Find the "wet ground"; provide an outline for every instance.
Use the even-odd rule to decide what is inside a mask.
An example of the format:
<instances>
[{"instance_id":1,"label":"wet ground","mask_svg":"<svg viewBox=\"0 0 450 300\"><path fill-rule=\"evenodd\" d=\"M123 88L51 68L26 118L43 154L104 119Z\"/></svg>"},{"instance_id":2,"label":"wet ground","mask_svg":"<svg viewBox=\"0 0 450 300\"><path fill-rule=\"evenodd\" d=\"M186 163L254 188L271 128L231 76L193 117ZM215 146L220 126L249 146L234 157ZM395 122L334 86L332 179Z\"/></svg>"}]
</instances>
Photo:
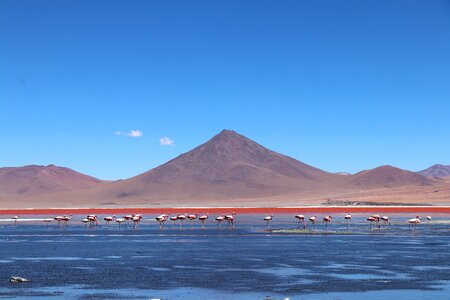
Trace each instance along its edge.
<instances>
[{"instance_id":1,"label":"wet ground","mask_svg":"<svg viewBox=\"0 0 450 300\"><path fill-rule=\"evenodd\" d=\"M137 229L131 225L119 227L115 224L86 227L80 223L82 216L74 216L67 226L59 226L55 223L45 224L37 218L26 220L23 216L16 224L8 218L0 221L0 298L73 299L277 299L369 299L450 299L450 215L434 215L431 221L425 220L414 229L409 229L406 221L415 215L391 216L392 225L370 228L365 215L355 215L348 227L342 215L336 215L326 229L322 222L301 230L292 215L275 215L268 229L260 215L237 215L234 229L223 223L220 228L210 218L203 229L198 222L185 221L181 226L168 223L163 229L147 215ZM20 284L9 284L9 277L14 275L28 278L32 282Z\"/></svg>"}]
</instances>

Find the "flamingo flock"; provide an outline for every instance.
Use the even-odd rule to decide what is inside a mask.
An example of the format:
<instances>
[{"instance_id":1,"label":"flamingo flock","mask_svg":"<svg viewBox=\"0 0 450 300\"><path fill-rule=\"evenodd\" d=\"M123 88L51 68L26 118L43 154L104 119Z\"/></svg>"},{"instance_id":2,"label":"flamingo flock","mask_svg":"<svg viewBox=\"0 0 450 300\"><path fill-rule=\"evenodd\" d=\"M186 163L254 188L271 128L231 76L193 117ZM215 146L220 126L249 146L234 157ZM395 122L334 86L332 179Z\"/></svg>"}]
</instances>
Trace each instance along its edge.
<instances>
[{"instance_id":1,"label":"flamingo flock","mask_svg":"<svg viewBox=\"0 0 450 300\"><path fill-rule=\"evenodd\" d=\"M165 213L153 218L163 228L168 220L171 220L174 227L178 223L180 229L186 220L190 221L191 226L194 226L196 220L200 221L202 228L205 228L205 223L209 218L210 213L200 214L191 214L179 213L172 215L169 213ZM137 228L143 218L142 214L131 213L118 218L114 215L110 216L104 216L103 220L106 226L113 222L117 223L119 227L124 223L127 224L133 222L133 227ZM391 225L390 217L386 216L382 216L375 214L367 217L370 229L379 229ZM227 221L227 227L234 228L236 212L218 215L214 219L220 229L222 222ZM318 219L316 215L306 218L305 215L298 214L293 217L297 220L298 228L306 229L308 220L313 229ZM52 221L56 221L59 227L67 227L67 225L72 218L72 215L60 215L49 218L41 219L48 226ZM99 225L99 217L95 214L90 214L80 220L87 227L93 227ZM418 224L422 222L421 216L417 216L407 221L410 230L416 229ZM326 231L334 218L330 215L325 215L322 219ZM266 223L266 227L269 228L274 216L273 214L265 215L262 220ZM348 229L352 219L352 214L347 214L343 217ZM20 219L19 215L11 217L16 225ZM432 216L426 216L427 222L432 220Z\"/></svg>"},{"instance_id":2,"label":"flamingo flock","mask_svg":"<svg viewBox=\"0 0 450 300\"><path fill-rule=\"evenodd\" d=\"M114 216L105 216L103 219L106 225L110 224L110 222L116 222L120 226L122 223L131 221L134 223L134 227L138 227L140 222L143 217L141 214L133 214L127 215L121 218L117 218L114 214ZM73 215L58 215L56 216L42 219L42 222L46 223L47 227L53 220L57 222L58 227L66 227L69 221L71 221ZM81 219L81 223L85 224L85 227L93 227L99 225L99 220L97 214L91 214ZM14 216L10 219L12 219L16 225L21 217L18 216Z\"/></svg>"},{"instance_id":3,"label":"flamingo flock","mask_svg":"<svg viewBox=\"0 0 450 300\"><path fill-rule=\"evenodd\" d=\"M370 229L379 229L391 225L390 218L387 216L381 216L376 214L368 217L366 220L369 221ZM421 223L422 218L418 216L408 220L409 230L416 229L417 225ZM301 224L304 230L307 226L305 215L300 214L293 216L299 221L297 221L299 229ZM324 216L322 220L325 225L325 229L327 229L329 224L333 219L332 215ZM343 216L347 226L347 230L350 226L350 223L352 219L352 214L347 214ZM266 222L266 226L269 227L269 222L273 220L273 215L267 215L262 219ZM317 216L312 216L308 218L308 220L313 228L317 220ZM430 215L425 218L429 221L433 219Z\"/></svg>"}]
</instances>

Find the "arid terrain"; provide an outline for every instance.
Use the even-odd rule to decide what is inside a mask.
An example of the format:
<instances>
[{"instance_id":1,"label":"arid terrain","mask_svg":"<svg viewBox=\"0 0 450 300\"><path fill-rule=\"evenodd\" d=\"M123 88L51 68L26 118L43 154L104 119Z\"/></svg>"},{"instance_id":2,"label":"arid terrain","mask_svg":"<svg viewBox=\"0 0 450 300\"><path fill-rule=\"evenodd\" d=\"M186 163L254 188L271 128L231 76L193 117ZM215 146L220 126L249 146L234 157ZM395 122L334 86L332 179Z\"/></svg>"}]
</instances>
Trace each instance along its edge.
<instances>
[{"instance_id":1,"label":"arid terrain","mask_svg":"<svg viewBox=\"0 0 450 300\"><path fill-rule=\"evenodd\" d=\"M450 204L450 179L446 174L444 166L438 165L417 173L390 166L383 166L351 175L329 173L270 150L247 138L231 130L224 130L205 143L152 170L128 179L111 182L103 181L66 168L53 166L32 166L0 168L0 204L2 208L47 207L117 207L131 206L154 207L189 206L279 207L290 206L345 204L350 205L363 205L367 203L391 204L414 204L445 205Z\"/></svg>"}]
</instances>

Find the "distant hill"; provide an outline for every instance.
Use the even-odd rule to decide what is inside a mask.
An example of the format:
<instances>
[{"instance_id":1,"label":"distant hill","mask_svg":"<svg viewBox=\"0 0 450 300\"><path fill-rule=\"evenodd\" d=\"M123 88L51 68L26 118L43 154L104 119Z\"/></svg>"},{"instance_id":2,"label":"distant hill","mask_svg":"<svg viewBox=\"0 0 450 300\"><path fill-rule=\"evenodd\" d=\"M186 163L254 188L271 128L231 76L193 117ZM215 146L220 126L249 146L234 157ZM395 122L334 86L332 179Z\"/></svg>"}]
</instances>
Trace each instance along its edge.
<instances>
[{"instance_id":1,"label":"distant hill","mask_svg":"<svg viewBox=\"0 0 450 300\"><path fill-rule=\"evenodd\" d=\"M92 177L77 172L68 168L51 165L44 166L34 165L19 167L8 167L0 168L0 196L35 196L50 193L79 190L93 187L101 183L102 181Z\"/></svg>"},{"instance_id":2,"label":"distant hill","mask_svg":"<svg viewBox=\"0 0 450 300\"><path fill-rule=\"evenodd\" d=\"M410 171L404 170L391 166L383 166L373 169L360 172L349 177L349 182L354 185L358 186L364 189L377 188L385 187L386 188L390 188L403 186L414 185L425 186L434 184L432 180L424 176Z\"/></svg>"},{"instance_id":3,"label":"distant hill","mask_svg":"<svg viewBox=\"0 0 450 300\"><path fill-rule=\"evenodd\" d=\"M337 172L333 174L348 176L349 175L353 175L351 173L345 172Z\"/></svg>"},{"instance_id":4,"label":"distant hill","mask_svg":"<svg viewBox=\"0 0 450 300\"><path fill-rule=\"evenodd\" d=\"M419 174L423 175L423 176L439 178L450 178L450 165L448 165L436 164L424 170L417 172Z\"/></svg>"}]
</instances>

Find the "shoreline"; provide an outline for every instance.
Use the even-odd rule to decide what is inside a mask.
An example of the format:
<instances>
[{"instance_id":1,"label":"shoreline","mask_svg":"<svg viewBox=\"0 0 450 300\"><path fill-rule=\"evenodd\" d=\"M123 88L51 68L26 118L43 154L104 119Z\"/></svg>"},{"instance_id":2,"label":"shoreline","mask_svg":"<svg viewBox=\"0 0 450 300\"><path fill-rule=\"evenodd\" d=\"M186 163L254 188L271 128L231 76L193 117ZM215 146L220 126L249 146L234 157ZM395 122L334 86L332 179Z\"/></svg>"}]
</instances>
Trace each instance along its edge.
<instances>
[{"instance_id":1,"label":"shoreline","mask_svg":"<svg viewBox=\"0 0 450 300\"><path fill-rule=\"evenodd\" d=\"M217 214L234 212L244 214L260 214L264 213L268 214L279 213L446 213L450 214L450 206L325 206L300 206L298 207L123 207L107 208L103 207L81 208L29 208L7 209L0 209L0 215L54 215L58 214L67 215L71 214L75 215L92 214L119 214L132 212L141 214L176 213L208 213Z\"/></svg>"}]
</instances>

